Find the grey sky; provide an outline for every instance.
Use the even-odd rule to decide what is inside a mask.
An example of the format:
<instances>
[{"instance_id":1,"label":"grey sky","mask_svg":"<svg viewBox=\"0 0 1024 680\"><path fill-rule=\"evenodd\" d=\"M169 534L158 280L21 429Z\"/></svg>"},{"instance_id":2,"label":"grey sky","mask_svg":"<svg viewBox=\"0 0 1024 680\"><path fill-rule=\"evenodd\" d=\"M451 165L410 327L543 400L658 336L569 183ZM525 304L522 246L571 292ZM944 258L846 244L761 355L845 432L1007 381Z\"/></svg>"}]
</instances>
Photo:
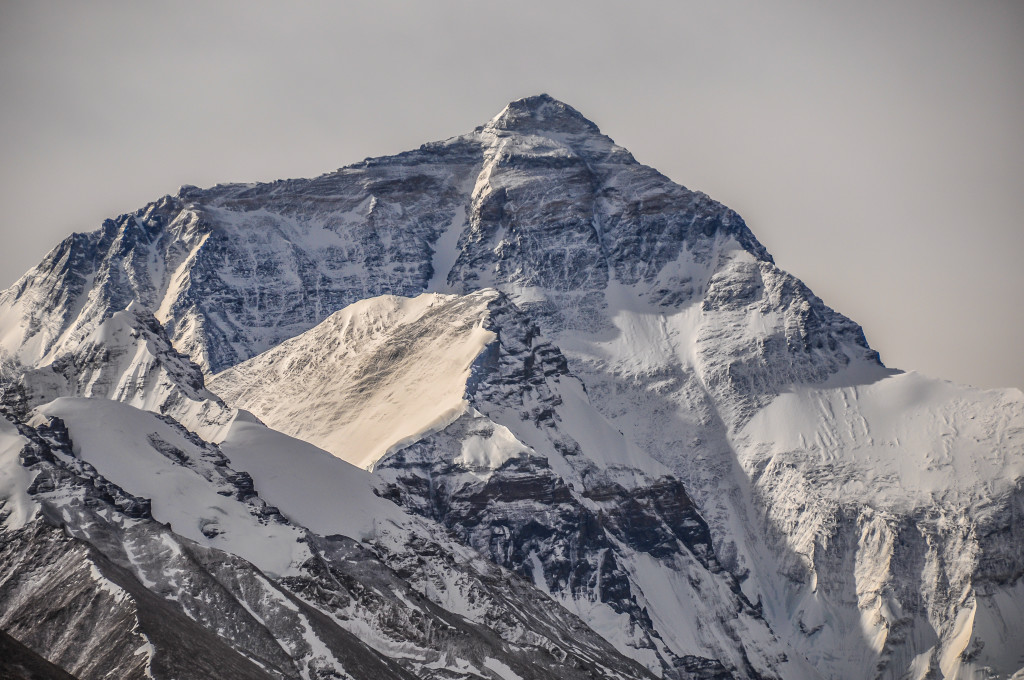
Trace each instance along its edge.
<instances>
[{"instance_id":1,"label":"grey sky","mask_svg":"<svg viewBox=\"0 0 1024 680\"><path fill-rule=\"evenodd\" d=\"M832 306L861 323L886 364L981 386L1024 386L1024 4L1013 0L814 3L735 0L708 2L287 2L190 3L18 2L0 1L0 286L9 285L69 232L93 230L104 217L130 211L186 183L201 185L315 175L373 155L385 155L467 131L493 116L511 99L544 91L576 107L639 159L690 188L699 189L739 211L782 266L799 276Z\"/></svg>"}]
</instances>

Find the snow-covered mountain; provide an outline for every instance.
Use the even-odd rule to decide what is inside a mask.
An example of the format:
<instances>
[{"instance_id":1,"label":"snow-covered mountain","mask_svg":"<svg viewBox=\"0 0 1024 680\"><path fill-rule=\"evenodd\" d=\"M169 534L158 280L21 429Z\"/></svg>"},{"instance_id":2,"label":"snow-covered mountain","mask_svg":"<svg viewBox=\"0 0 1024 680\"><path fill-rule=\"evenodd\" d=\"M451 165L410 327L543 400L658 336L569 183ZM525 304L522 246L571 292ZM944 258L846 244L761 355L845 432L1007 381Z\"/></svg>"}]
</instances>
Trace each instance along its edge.
<instances>
[{"instance_id":1,"label":"snow-covered mountain","mask_svg":"<svg viewBox=\"0 0 1024 680\"><path fill-rule=\"evenodd\" d=\"M1024 396L1019 390L977 390L885 368L857 325L834 311L775 263L736 213L642 165L571 107L544 95L517 101L469 134L306 180L182 190L65 241L0 297L3 558L0 567L0 627L27 648L81 677L323 677L1008 678L1024 669Z\"/></svg>"}]
</instances>

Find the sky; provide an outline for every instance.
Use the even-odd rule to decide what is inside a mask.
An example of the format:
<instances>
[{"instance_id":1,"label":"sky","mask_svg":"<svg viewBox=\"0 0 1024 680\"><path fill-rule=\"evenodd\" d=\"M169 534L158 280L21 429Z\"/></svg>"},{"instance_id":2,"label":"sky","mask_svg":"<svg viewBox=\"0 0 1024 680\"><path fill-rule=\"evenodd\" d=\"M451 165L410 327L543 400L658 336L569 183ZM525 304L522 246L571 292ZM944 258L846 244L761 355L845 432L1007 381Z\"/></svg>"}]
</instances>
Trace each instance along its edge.
<instances>
[{"instance_id":1,"label":"sky","mask_svg":"<svg viewBox=\"0 0 1024 680\"><path fill-rule=\"evenodd\" d=\"M184 185L314 176L372 156L390 154L472 130L518 97L546 92L578 109L639 160L737 210L781 266L803 280L831 306L858 322L887 365L982 387L1024 386L1024 4L1016 0L922 0L834 2L739 0L654 2L437 0L352 2L64 2L8 0L0 5L0 288L11 284L70 232L96 229L104 218L131 211Z\"/></svg>"}]
</instances>

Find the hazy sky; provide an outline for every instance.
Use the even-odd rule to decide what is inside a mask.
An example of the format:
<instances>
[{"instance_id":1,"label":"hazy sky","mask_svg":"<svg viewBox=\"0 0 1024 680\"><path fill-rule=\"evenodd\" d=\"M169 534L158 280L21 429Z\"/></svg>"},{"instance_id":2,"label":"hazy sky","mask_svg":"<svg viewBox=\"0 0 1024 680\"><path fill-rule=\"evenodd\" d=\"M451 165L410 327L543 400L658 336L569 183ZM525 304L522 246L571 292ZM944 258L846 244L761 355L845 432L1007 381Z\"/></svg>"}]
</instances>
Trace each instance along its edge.
<instances>
[{"instance_id":1,"label":"hazy sky","mask_svg":"<svg viewBox=\"0 0 1024 680\"><path fill-rule=\"evenodd\" d=\"M516 98L545 91L577 108L639 159L688 187L704 191L740 212L780 265L802 279L830 305L859 322L888 365L977 385L1024 387L1024 3L1017 0L898 0L834 3L731 0L708 2L501 2L465 1L87 3L1 0L0 10L0 286L9 285L69 232L94 230L104 218L133 210L185 183L201 185L316 175L373 155L385 155L469 131Z\"/></svg>"}]
</instances>

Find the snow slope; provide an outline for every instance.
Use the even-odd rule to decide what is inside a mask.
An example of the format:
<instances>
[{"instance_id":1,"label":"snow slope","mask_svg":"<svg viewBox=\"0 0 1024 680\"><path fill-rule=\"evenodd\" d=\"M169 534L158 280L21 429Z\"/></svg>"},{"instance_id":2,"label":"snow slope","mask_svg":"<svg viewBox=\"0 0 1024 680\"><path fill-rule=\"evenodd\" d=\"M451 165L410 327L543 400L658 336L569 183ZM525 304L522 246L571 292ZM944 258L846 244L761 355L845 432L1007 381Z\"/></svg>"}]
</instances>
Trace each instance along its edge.
<instances>
[{"instance_id":1,"label":"snow slope","mask_svg":"<svg viewBox=\"0 0 1024 680\"><path fill-rule=\"evenodd\" d=\"M180 426L162 420L152 413L116 402L102 399L60 398L38 409L42 417L59 417L69 430L77 457L93 465L100 474L118 486L150 500L153 517L173 528L176 533L193 541L237 555L274 577L293 574L310 556L308 549L297 540L302 534L297 529L260 516L261 507L254 507L242 500L223 457L215 448L196 439Z\"/></svg>"},{"instance_id":2,"label":"snow slope","mask_svg":"<svg viewBox=\"0 0 1024 680\"><path fill-rule=\"evenodd\" d=\"M793 464L826 495L840 502L858 501L877 509L907 512L943 503L965 508L984 504L1011 491L1024 474L1024 393L1017 389L981 390L928 378L916 373L900 373L872 383L833 388L806 387L781 395L747 423L735 439L743 452L741 463L752 472L770 466Z\"/></svg>"},{"instance_id":3,"label":"snow slope","mask_svg":"<svg viewBox=\"0 0 1024 680\"><path fill-rule=\"evenodd\" d=\"M105 399L61 398L38 409L30 424L2 419L3 480L35 475L33 483L3 489L2 508L29 497L28 515L0 527L0 624L27 645L83 678L117 677L346 678L479 677L497 662L526 680L548 677L654 677L615 651L579 621L528 585L450 541L443 530L373 494L366 473L322 451L245 418L235 422L224 446L255 471L253 476L171 419ZM282 501L281 509L266 504L254 482L254 476ZM306 520L325 535L298 524L292 516ZM432 564L423 563L424 554L439 556ZM90 617L90 626L77 625L82 615ZM355 539L334 532L353 532Z\"/></svg>"},{"instance_id":4,"label":"snow slope","mask_svg":"<svg viewBox=\"0 0 1024 680\"><path fill-rule=\"evenodd\" d=\"M18 464L18 456L27 442L18 432L11 422L5 419L0 419L0 468L5 472L0 479L0 515L6 528L19 529L27 523L36 511L37 505L33 502L28 493L33 476Z\"/></svg>"},{"instance_id":5,"label":"snow slope","mask_svg":"<svg viewBox=\"0 0 1024 680\"><path fill-rule=\"evenodd\" d=\"M494 335L482 327L488 304L497 293L484 291L465 298L428 294L412 299L387 296L360 301L333 314L319 326L211 379L209 387L231 403L255 413L267 425L320 446L356 466L369 468L392 447L420 438L427 431L446 425L466 410L465 387L473 362Z\"/></svg>"},{"instance_id":6,"label":"snow slope","mask_svg":"<svg viewBox=\"0 0 1024 680\"><path fill-rule=\"evenodd\" d=\"M322 449L295 439L256 422L241 419L235 421L219 447L234 465L250 474L262 498L281 510L290 520L322 535L340 534L358 539L373 537L378 525L399 529L409 524L409 516L396 506L374 494L372 476L368 473L331 455Z\"/></svg>"}]
</instances>

